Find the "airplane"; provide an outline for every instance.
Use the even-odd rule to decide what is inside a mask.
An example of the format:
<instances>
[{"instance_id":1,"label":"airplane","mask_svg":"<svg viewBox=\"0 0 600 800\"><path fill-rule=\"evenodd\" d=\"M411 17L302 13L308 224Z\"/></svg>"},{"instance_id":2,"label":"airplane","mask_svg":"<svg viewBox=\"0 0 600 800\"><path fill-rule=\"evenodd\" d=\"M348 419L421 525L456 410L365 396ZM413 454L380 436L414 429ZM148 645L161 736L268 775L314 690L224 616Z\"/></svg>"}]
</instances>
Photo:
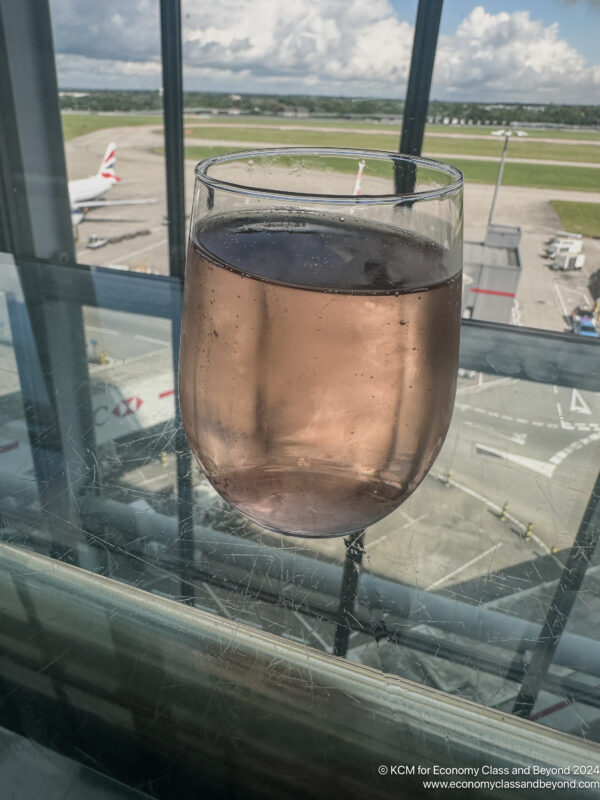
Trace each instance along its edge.
<instances>
[{"instance_id":1,"label":"airplane","mask_svg":"<svg viewBox=\"0 0 600 800\"><path fill-rule=\"evenodd\" d=\"M85 179L69 180L68 185L69 196L73 225L75 229L84 218L89 209L104 206L146 204L157 202L155 198L134 200L115 200L107 201L98 199L117 183L121 180L115 173L116 155L116 143L110 142L107 147L99 169L96 175Z\"/></svg>"}]
</instances>

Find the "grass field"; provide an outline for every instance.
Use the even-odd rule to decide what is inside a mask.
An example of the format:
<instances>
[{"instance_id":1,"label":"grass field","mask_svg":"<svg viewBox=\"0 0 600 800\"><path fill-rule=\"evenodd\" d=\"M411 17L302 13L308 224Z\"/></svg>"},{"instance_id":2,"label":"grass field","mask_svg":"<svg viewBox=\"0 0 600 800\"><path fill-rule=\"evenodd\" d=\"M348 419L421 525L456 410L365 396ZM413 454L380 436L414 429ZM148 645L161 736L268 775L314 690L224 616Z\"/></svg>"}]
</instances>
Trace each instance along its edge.
<instances>
[{"instance_id":1,"label":"grass field","mask_svg":"<svg viewBox=\"0 0 600 800\"><path fill-rule=\"evenodd\" d=\"M236 124L250 124L268 127L272 126L280 128L289 127L318 127L345 128L367 130L387 130L399 137L400 123L375 122L361 119L350 120L331 118L292 118L243 116L236 119ZM541 129L527 129L529 137L538 138L566 139L600 141L600 131ZM492 130L499 129L503 126L457 126L435 124L426 126L426 132L447 134L454 133L476 136L489 136ZM223 116L215 116L201 120L197 118L192 118L194 123L222 124L226 125L231 122L231 117Z\"/></svg>"},{"instance_id":2,"label":"grass field","mask_svg":"<svg viewBox=\"0 0 600 800\"><path fill-rule=\"evenodd\" d=\"M562 229L575 233L579 233L585 236L596 237L600 237L600 203L590 203L572 202L553 200L552 204L561 221Z\"/></svg>"},{"instance_id":3,"label":"grass field","mask_svg":"<svg viewBox=\"0 0 600 800\"><path fill-rule=\"evenodd\" d=\"M239 125L217 126L213 124L204 126L186 126L186 133L189 138L247 142L266 144L354 147L389 150L395 150L398 146L399 138L397 133L380 132L366 133L345 133L326 131L244 127L243 123ZM590 145L567 145L521 140L516 140L510 144L508 153L510 158L541 159L563 161L600 163L600 146ZM500 158L504 141L494 138L487 140L425 136L423 152L464 155L475 155Z\"/></svg>"},{"instance_id":4,"label":"grass field","mask_svg":"<svg viewBox=\"0 0 600 800\"><path fill-rule=\"evenodd\" d=\"M401 124L390 122L376 122L368 120L356 119L352 120L333 118L308 118L304 117L296 118L247 116L233 117L226 115L216 115L208 117L194 117L190 118L193 124L214 124L228 125L235 121L235 124L247 124L255 126L280 128L293 127L310 127L339 128L385 130L392 132L398 132Z\"/></svg>"},{"instance_id":5,"label":"grass field","mask_svg":"<svg viewBox=\"0 0 600 800\"><path fill-rule=\"evenodd\" d=\"M508 159L538 159L564 161L600 163L600 146L580 144L572 145L565 145L543 142L529 141L525 139L517 139L510 142L507 153ZM493 156L500 158L504 140L496 140L490 136L490 141L475 139L465 139L445 137L429 137L425 135L424 148L425 152L433 152Z\"/></svg>"},{"instance_id":6,"label":"grass field","mask_svg":"<svg viewBox=\"0 0 600 800\"><path fill-rule=\"evenodd\" d=\"M563 130L539 128L522 128L527 132L529 137L538 138L564 139L600 141L600 131L576 130ZM434 125L427 125L426 132L439 133L461 133L473 135L490 135L491 131L501 129L505 126L456 126Z\"/></svg>"},{"instance_id":7,"label":"grass field","mask_svg":"<svg viewBox=\"0 0 600 800\"><path fill-rule=\"evenodd\" d=\"M507 185L549 189L557 189L577 191L589 191L600 192L600 169L580 167L539 165L527 163L523 164L507 163L504 170L502 184ZM496 182L498 171L498 165L493 162L476 161L456 159L452 157L447 159L449 163L455 165L464 173L466 181L476 183L485 183L492 184Z\"/></svg>"},{"instance_id":8,"label":"grass field","mask_svg":"<svg viewBox=\"0 0 600 800\"><path fill-rule=\"evenodd\" d=\"M147 125L156 125L160 117L154 116L121 115L75 114L62 114L63 134L65 141L95 131L115 127Z\"/></svg>"},{"instance_id":9,"label":"grass field","mask_svg":"<svg viewBox=\"0 0 600 800\"><path fill-rule=\"evenodd\" d=\"M591 169L579 167L570 167L529 164L514 164L508 163L505 167L502 184L506 185L542 188L600 192L600 169ZM458 167L463 173L467 182L494 184L498 173L498 165L493 162L464 160L451 158L448 162ZM185 158L196 161L227 151L232 148L220 147L187 146L185 150ZM322 163L335 170L340 170L340 162L335 158ZM381 170L374 173L384 175L388 172L385 164L381 164ZM355 166L347 163L347 171L355 171Z\"/></svg>"},{"instance_id":10,"label":"grass field","mask_svg":"<svg viewBox=\"0 0 600 800\"><path fill-rule=\"evenodd\" d=\"M278 129L290 127L314 127L369 130L387 132L398 141L400 128L399 123L382 123L360 120L323 119L264 117L244 117L235 120L236 125L248 124ZM162 121L160 115L94 114L62 113L63 127L66 140L83 134L110 127L156 124ZM529 129L529 138L543 138L600 141L600 131L564 131L552 129ZM461 126L427 125L426 133L459 134L488 137L494 128L487 126ZM216 124L220 127L228 127L233 123L232 117L211 117L205 120L196 117L188 117L185 124L194 125Z\"/></svg>"},{"instance_id":11,"label":"grass field","mask_svg":"<svg viewBox=\"0 0 600 800\"><path fill-rule=\"evenodd\" d=\"M356 147L390 150L397 149L399 136L395 133L376 132L360 134L331 132L327 131L249 128L242 126L186 126L186 130L192 138L217 139L221 141L245 141L263 144ZM528 142L516 141L510 145L509 154L511 158L535 158L552 160L600 162L600 147L592 145L572 145L564 146L541 142ZM464 155L480 155L500 158L503 142L497 139L483 140L425 136L424 153L431 152Z\"/></svg>"},{"instance_id":12,"label":"grass field","mask_svg":"<svg viewBox=\"0 0 600 800\"><path fill-rule=\"evenodd\" d=\"M254 142L266 145L278 144L287 145L358 147L388 150L397 149L399 141L399 134L385 133L346 133L312 130L298 130L262 128L245 128L241 126L212 126L186 127L186 132L193 132L187 135L191 138L204 139L215 139L221 141L243 141Z\"/></svg>"}]
</instances>

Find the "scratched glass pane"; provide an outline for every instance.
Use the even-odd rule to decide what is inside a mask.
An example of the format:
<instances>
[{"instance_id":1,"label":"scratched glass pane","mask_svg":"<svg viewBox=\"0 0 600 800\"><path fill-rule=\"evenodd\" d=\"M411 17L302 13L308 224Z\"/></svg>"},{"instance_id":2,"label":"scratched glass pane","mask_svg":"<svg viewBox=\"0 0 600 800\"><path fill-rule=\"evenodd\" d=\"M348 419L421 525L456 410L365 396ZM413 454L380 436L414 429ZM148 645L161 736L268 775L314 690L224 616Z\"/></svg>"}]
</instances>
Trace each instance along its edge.
<instances>
[{"instance_id":1,"label":"scratched glass pane","mask_svg":"<svg viewBox=\"0 0 600 800\"><path fill-rule=\"evenodd\" d=\"M600 454L600 397L598 393L462 371L452 427L436 464L421 488L402 508L367 532L365 560L371 572L403 585L400 595L408 610L398 621L396 634L382 636L376 643L359 633L352 633L350 656L358 661L506 711L514 710L516 693L543 624L560 591L571 546L594 485ZM565 625L560 647L529 717L581 736L596 737L597 706L577 701L577 689L587 686L597 672L600 632L591 622L600 610L600 588L597 577L598 553L588 547L590 562Z\"/></svg>"},{"instance_id":2,"label":"scratched glass pane","mask_svg":"<svg viewBox=\"0 0 600 800\"><path fill-rule=\"evenodd\" d=\"M57 392L59 387L36 379L33 357L36 297L25 302L15 268L7 265L3 272L4 293L0 313L4 381L1 402L0 473L2 477L2 539L205 611L330 654L336 649L340 626L347 628L346 659L505 711L513 711L542 627L565 572L564 567L593 488L600 452L600 395L581 389L461 369L453 422L441 454L425 482L401 508L366 531L356 601L343 621L339 621L341 569L346 555L343 540L291 540L257 527L223 502L188 458L189 498L185 509L178 500L177 462L187 455L177 449L171 319L86 304L83 309L88 399L94 432L93 470L84 479L70 475L63 488L75 503L58 502L52 514L43 514L35 480L50 457L41 443L31 447L32 402L47 403L44 391ZM543 724L588 739L600 739L595 682L599 675L600 633L590 622L600 611L596 552L591 555L549 669L541 676L529 716ZM109 296L121 276L88 273L98 295ZM28 358L29 376L23 393L17 359ZM68 438L76 435L73 426L62 424ZM49 363L57 364L61 353L49 353ZM182 540L182 522L189 538Z\"/></svg>"},{"instance_id":3,"label":"scratched glass pane","mask_svg":"<svg viewBox=\"0 0 600 800\"><path fill-rule=\"evenodd\" d=\"M266 22L261 5L231 3L214 6L158 0L99 3L0 1L0 251L0 333L0 799L34 800L231 800L387 800L447 797L444 787L425 787L425 778L478 778L484 782L452 797L597 799L600 786L600 349L598 314L600 240L562 232L565 201L598 199L581 188L597 189L598 146L504 132L508 166L493 187L503 142L482 125L451 135L431 117L422 145L466 172L463 313L458 389L452 425L434 468L407 502L375 526L344 539L302 539L278 535L248 521L218 496L191 455L179 420L177 366L181 322L183 242L192 202L194 159L252 144L314 144L391 149L420 126L405 102L404 118L378 130L370 118L316 120L301 97L212 95L225 74L227 92L253 75L277 92L287 90L278 76L307 62L309 83L335 62L334 47L318 53L321 36L339 41L345 65L381 88L383 72L366 68L373 37L392 42L393 80L401 94L408 74L413 25L385 26L389 2L343 15L304 14L312 32L306 39L302 8L282 3ZM519 157L551 151L541 187L512 186ZM424 58L435 51L434 25L425 24L412 76L425 79ZM519 792L485 784L490 778L544 778L548 785ZM409 18L442 4L409 2ZM466 145L487 154L478 164L461 156ZM309 120L256 119L264 112L288 114ZM474 10L471 16L506 24L505 16ZM543 23L555 47L565 49L561 35ZM266 61L255 48L258 29L268 48ZM184 106L179 107L183 62L186 68ZM437 63L453 50L439 41ZM136 113L124 117L117 109L122 100ZM539 24L519 11L518 26ZM88 89L104 86L114 98Z\"/></svg>"},{"instance_id":4,"label":"scratched glass pane","mask_svg":"<svg viewBox=\"0 0 600 800\"><path fill-rule=\"evenodd\" d=\"M27 435L27 428L21 395L21 386L15 354L11 317L19 306L18 285L12 264L12 257L6 254L0 254L0 268L3 272L4 279L0 291L0 342L1 364L0 369L1 381L0 418L1 422L0 435L0 503L26 508L33 506L36 510L37 490Z\"/></svg>"}]
</instances>

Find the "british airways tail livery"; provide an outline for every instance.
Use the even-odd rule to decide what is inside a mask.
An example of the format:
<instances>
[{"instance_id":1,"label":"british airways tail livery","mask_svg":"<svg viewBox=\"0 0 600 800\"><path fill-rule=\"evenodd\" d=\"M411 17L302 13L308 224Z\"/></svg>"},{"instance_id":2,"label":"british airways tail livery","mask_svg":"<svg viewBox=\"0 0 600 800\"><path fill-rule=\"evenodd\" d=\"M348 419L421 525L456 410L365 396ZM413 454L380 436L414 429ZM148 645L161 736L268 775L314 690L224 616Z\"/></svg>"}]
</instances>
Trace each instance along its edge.
<instances>
[{"instance_id":1,"label":"british airways tail livery","mask_svg":"<svg viewBox=\"0 0 600 800\"><path fill-rule=\"evenodd\" d=\"M108 145L96 175L85 179L72 180L68 182L69 197L71 208L72 222L75 229L84 218L88 210L100 207L110 206L146 204L155 203L156 198L142 199L98 200L113 186L121 180L116 174L115 170L116 160L116 144L112 141Z\"/></svg>"},{"instance_id":2,"label":"british airways tail livery","mask_svg":"<svg viewBox=\"0 0 600 800\"><path fill-rule=\"evenodd\" d=\"M68 181L69 195L72 211L78 211L81 205L99 198L121 179L115 174L116 154L116 144L112 141L107 148L96 175L90 178Z\"/></svg>"}]
</instances>

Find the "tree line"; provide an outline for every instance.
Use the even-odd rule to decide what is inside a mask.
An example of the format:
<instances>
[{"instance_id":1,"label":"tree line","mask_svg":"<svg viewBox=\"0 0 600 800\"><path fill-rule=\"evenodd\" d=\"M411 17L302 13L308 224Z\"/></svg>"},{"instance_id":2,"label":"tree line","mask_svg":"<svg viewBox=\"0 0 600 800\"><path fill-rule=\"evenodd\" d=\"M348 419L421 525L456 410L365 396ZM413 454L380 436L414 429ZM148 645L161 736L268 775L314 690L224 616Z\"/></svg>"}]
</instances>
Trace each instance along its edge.
<instances>
[{"instance_id":1,"label":"tree line","mask_svg":"<svg viewBox=\"0 0 600 800\"><path fill-rule=\"evenodd\" d=\"M371 117L375 118L402 117L405 102L394 99L331 97L306 95L278 95L184 92L184 104L187 110L201 112L229 112L260 115L301 115L347 117ZM508 125L512 123L530 123L600 127L600 105L529 104L456 102L433 100L429 102L428 114L430 122L454 122L475 124ZM97 112L138 112L162 110L162 97L160 91L107 90L83 92L60 92L60 106L62 110Z\"/></svg>"}]
</instances>

